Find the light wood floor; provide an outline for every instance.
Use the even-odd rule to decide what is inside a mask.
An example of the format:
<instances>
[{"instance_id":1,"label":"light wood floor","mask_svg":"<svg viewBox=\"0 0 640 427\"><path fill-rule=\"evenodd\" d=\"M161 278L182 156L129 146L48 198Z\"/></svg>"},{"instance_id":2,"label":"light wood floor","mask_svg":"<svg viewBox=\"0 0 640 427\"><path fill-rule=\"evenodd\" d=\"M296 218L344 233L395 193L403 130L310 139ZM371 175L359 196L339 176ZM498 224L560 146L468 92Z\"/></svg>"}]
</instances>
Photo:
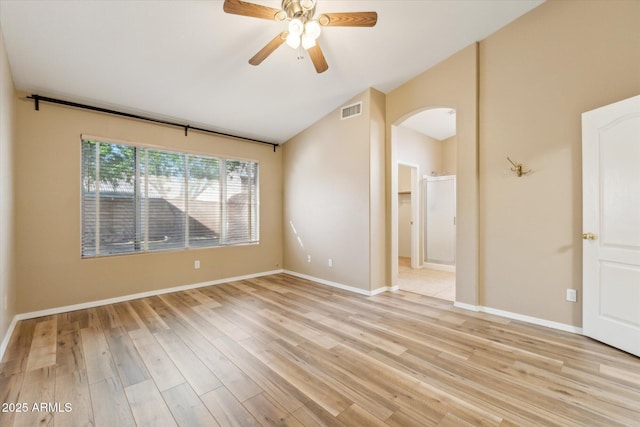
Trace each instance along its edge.
<instances>
[{"instance_id":1,"label":"light wood floor","mask_svg":"<svg viewBox=\"0 0 640 427\"><path fill-rule=\"evenodd\" d=\"M27 413L0 412L0 426L72 425L125 426L306 425L352 426L571 425L640 425L640 359L584 337L452 307L448 302L402 291L367 298L284 275L274 275L19 322L0 367L0 401L7 410L11 403L26 403ZM52 404L42 412L32 410L34 404Z\"/></svg>"}]
</instances>

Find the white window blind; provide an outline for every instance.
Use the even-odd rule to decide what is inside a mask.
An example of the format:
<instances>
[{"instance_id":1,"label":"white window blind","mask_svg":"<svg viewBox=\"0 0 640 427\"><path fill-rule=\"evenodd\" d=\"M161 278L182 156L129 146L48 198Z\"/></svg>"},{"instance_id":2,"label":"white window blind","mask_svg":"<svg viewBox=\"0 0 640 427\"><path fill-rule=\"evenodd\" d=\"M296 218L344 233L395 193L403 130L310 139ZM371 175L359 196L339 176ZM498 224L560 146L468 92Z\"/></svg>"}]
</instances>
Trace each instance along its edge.
<instances>
[{"instance_id":1,"label":"white window blind","mask_svg":"<svg viewBox=\"0 0 640 427\"><path fill-rule=\"evenodd\" d=\"M82 140L82 255L86 257L137 252L250 243L258 242L258 164L254 162L219 158L88 140Z\"/></svg>"}]
</instances>

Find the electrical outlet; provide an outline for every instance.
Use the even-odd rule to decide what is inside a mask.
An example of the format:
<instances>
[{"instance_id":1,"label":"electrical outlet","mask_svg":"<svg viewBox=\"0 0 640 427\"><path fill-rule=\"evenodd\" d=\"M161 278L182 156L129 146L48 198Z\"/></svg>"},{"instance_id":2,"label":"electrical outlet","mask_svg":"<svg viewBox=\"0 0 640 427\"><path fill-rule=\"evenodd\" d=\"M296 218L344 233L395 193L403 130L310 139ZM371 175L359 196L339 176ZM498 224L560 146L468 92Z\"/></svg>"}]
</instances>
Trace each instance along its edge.
<instances>
[{"instance_id":1,"label":"electrical outlet","mask_svg":"<svg viewBox=\"0 0 640 427\"><path fill-rule=\"evenodd\" d=\"M328 267L333 267L333 261L330 257L328 260Z\"/></svg>"},{"instance_id":2,"label":"electrical outlet","mask_svg":"<svg viewBox=\"0 0 640 427\"><path fill-rule=\"evenodd\" d=\"M566 300L572 302L577 302L577 291L574 289L567 289L566 292Z\"/></svg>"},{"instance_id":3,"label":"electrical outlet","mask_svg":"<svg viewBox=\"0 0 640 427\"><path fill-rule=\"evenodd\" d=\"M196 269L200 269L200 262L199 260L195 260L194 263L194 268Z\"/></svg>"},{"instance_id":4,"label":"electrical outlet","mask_svg":"<svg viewBox=\"0 0 640 427\"><path fill-rule=\"evenodd\" d=\"M310 263L311 261L311 255L307 255L307 262Z\"/></svg>"}]
</instances>

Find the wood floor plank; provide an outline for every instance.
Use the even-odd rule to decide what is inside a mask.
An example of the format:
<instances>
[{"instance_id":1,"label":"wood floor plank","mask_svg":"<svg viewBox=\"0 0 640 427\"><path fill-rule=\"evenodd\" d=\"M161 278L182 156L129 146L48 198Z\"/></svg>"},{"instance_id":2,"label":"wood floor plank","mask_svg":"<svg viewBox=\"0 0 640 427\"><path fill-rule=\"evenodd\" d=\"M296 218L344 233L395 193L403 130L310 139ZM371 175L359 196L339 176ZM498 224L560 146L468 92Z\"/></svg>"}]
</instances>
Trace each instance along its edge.
<instances>
[{"instance_id":1,"label":"wood floor plank","mask_svg":"<svg viewBox=\"0 0 640 427\"><path fill-rule=\"evenodd\" d=\"M353 374L331 359L327 359L322 353L323 348L312 343L307 343L296 347L290 346L283 342L272 342L269 348L287 358L293 363L316 376L328 384L331 389L336 391L354 403L358 407L367 411L379 420L386 420L398 408L390 400L382 398L374 393L370 393L371 382L363 381L359 382L353 378Z\"/></svg>"},{"instance_id":2,"label":"wood floor plank","mask_svg":"<svg viewBox=\"0 0 640 427\"><path fill-rule=\"evenodd\" d=\"M17 322L16 326L10 340L2 360L3 363L16 360L20 361L21 367L16 371L25 371L32 342L36 325L36 319L28 319Z\"/></svg>"},{"instance_id":3,"label":"wood floor plank","mask_svg":"<svg viewBox=\"0 0 640 427\"><path fill-rule=\"evenodd\" d=\"M259 394L245 401L244 405L248 410L258 421L263 426L284 426L303 427L303 425L294 417L278 405L263 394Z\"/></svg>"},{"instance_id":4,"label":"wood floor plank","mask_svg":"<svg viewBox=\"0 0 640 427\"><path fill-rule=\"evenodd\" d=\"M85 358L82 343L81 334L78 323L74 322L74 329L65 331L58 330L56 353L56 361L57 375L69 374L81 371L86 371Z\"/></svg>"},{"instance_id":5,"label":"wood floor plank","mask_svg":"<svg viewBox=\"0 0 640 427\"><path fill-rule=\"evenodd\" d=\"M449 426L582 425L640 426L640 359L582 336L487 314L458 309L444 301L398 290L367 297L284 274L276 274L17 322L0 366L0 398L3 403L26 402L28 413L0 412L0 425L92 425L98 426L191 425L253 426L260 425L352 426L365 425L412 426ZM64 413L62 405L70 403L74 411Z\"/></svg>"},{"instance_id":6,"label":"wood floor plank","mask_svg":"<svg viewBox=\"0 0 640 427\"><path fill-rule=\"evenodd\" d=\"M159 314L150 307L146 299L138 299L130 302L131 306L136 312L146 328L153 333L170 330L169 326L163 321Z\"/></svg>"},{"instance_id":7,"label":"wood floor plank","mask_svg":"<svg viewBox=\"0 0 640 427\"><path fill-rule=\"evenodd\" d=\"M229 321L224 317L218 314L215 309L205 306L194 307L194 311L218 329L225 335L237 340L248 338L250 336L241 329L237 327L234 323Z\"/></svg>"},{"instance_id":8,"label":"wood floor plank","mask_svg":"<svg viewBox=\"0 0 640 427\"><path fill-rule=\"evenodd\" d=\"M79 426L94 425L94 418L83 349L80 330L80 317L69 313L58 314L57 331L55 394L55 399L52 403L59 406L58 411L54 415L54 426Z\"/></svg>"},{"instance_id":9,"label":"wood floor plank","mask_svg":"<svg viewBox=\"0 0 640 427\"><path fill-rule=\"evenodd\" d=\"M225 387L221 386L201 396L203 402L215 418L218 424L222 426L239 427L256 427L260 425L257 421L235 397Z\"/></svg>"},{"instance_id":10,"label":"wood floor plank","mask_svg":"<svg viewBox=\"0 0 640 427\"><path fill-rule=\"evenodd\" d=\"M276 373L267 366L244 349L241 345L227 337L220 337L214 344L223 354L231 360L246 374L267 394L287 411L292 412L303 406L306 399L304 395L298 390L285 381Z\"/></svg>"},{"instance_id":11,"label":"wood floor plank","mask_svg":"<svg viewBox=\"0 0 640 427\"><path fill-rule=\"evenodd\" d=\"M154 334L160 344L175 364L184 377L198 395L204 394L221 386L222 384L218 378L204 364L193 352L176 334L171 331L163 331Z\"/></svg>"},{"instance_id":12,"label":"wood floor plank","mask_svg":"<svg viewBox=\"0 0 640 427\"><path fill-rule=\"evenodd\" d=\"M93 405L94 418L96 427L110 427L114 426L123 427L135 427L136 424L126 395L119 378L115 376L108 378L89 384L91 398Z\"/></svg>"},{"instance_id":13,"label":"wood floor plank","mask_svg":"<svg viewBox=\"0 0 640 427\"><path fill-rule=\"evenodd\" d=\"M19 398L21 393L25 373L20 371L11 374L7 374L3 371L0 377L0 402L8 404L20 402ZM9 410L5 411L0 411L0 426L11 426L13 425L16 412L14 408L13 412Z\"/></svg>"},{"instance_id":14,"label":"wood floor plank","mask_svg":"<svg viewBox=\"0 0 640 427\"><path fill-rule=\"evenodd\" d=\"M355 403L343 411L337 418L345 424L348 425L359 425L375 427L387 427L386 423L375 417Z\"/></svg>"},{"instance_id":15,"label":"wood floor plank","mask_svg":"<svg viewBox=\"0 0 640 427\"><path fill-rule=\"evenodd\" d=\"M129 302L122 302L113 305L114 310L118 316L122 325L126 330L130 332L138 329L143 327L143 323L139 316L133 309Z\"/></svg>"},{"instance_id":16,"label":"wood floor plank","mask_svg":"<svg viewBox=\"0 0 640 427\"><path fill-rule=\"evenodd\" d=\"M162 395L179 426L184 427L214 427L219 425L200 399L187 383L183 383L162 392Z\"/></svg>"},{"instance_id":17,"label":"wood floor plank","mask_svg":"<svg viewBox=\"0 0 640 427\"><path fill-rule=\"evenodd\" d=\"M56 347L57 325L57 319L54 317L49 319L40 321L36 324L27 362L26 370L32 370L54 365L56 361Z\"/></svg>"},{"instance_id":18,"label":"wood floor plank","mask_svg":"<svg viewBox=\"0 0 640 427\"><path fill-rule=\"evenodd\" d=\"M341 394L334 390L315 375L292 363L280 354L271 350L258 341L251 339L242 341L241 345L255 357L271 368L287 381L303 392L307 396L316 402L333 415L336 416L354 403Z\"/></svg>"},{"instance_id":19,"label":"wood floor plank","mask_svg":"<svg viewBox=\"0 0 640 427\"><path fill-rule=\"evenodd\" d=\"M99 319L103 328L108 329L114 328L118 328L122 326L120 319L113 305L105 305L103 306L96 307L96 312Z\"/></svg>"},{"instance_id":20,"label":"wood floor plank","mask_svg":"<svg viewBox=\"0 0 640 427\"><path fill-rule=\"evenodd\" d=\"M40 405L54 402L55 396L55 366L48 366L41 368L26 371L22 385L22 389L17 402L26 404L27 411L16 413L14 419L13 426L18 427L30 427L40 425L53 425L53 415L46 408Z\"/></svg>"},{"instance_id":21,"label":"wood floor plank","mask_svg":"<svg viewBox=\"0 0 640 427\"><path fill-rule=\"evenodd\" d=\"M88 378L90 384L96 383L108 378L117 377L117 373L114 361L105 336L102 330L94 327L85 328L80 331L85 364Z\"/></svg>"},{"instance_id":22,"label":"wood floor plank","mask_svg":"<svg viewBox=\"0 0 640 427\"><path fill-rule=\"evenodd\" d=\"M87 376L85 370L80 370L73 372L60 372L56 371L54 399L50 403L54 404L57 411L54 415L54 425L60 427L89 426L94 425L94 417Z\"/></svg>"},{"instance_id":23,"label":"wood floor plank","mask_svg":"<svg viewBox=\"0 0 640 427\"><path fill-rule=\"evenodd\" d=\"M340 427L346 426L339 420L317 405L314 405L310 402L297 409L291 414L305 426L312 427L321 427L323 426Z\"/></svg>"},{"instance_id":24,"label":"wood floor plank","mask_svg":"<svg viewBox=\"0 0 640 427\"><path fill-rule=\"evenodd\" d=\"M146 380L126 387L125 392L137 426L164 427L177 426L173 416L160 393L152 380Z\"/></svg>"},{"instance_id":25,"label":"wood floor plank","mask_svg":"<svg viewBox=\"0 0 640 427\"><path fill-rule=\"evenodd\" d=\"M114 361L122 382L125 388L131 385L150 379L151 377L147 368L136 349L132 341L124 328L120 326L116 328L112 328L105 331L105 336Z\"/></svg>"},{"instance_id":26,"label":"wood floor plank","mask_svg":"<svg viewBox=\"0 0 640 427\"><path fill-rule=\"evenodd\" d=\"M158 388L161 392L176 386L185 382L184 377L156 339L153 334L144 327L130 331L129 335L143 362Z\"/></svg>"}]
</instances>

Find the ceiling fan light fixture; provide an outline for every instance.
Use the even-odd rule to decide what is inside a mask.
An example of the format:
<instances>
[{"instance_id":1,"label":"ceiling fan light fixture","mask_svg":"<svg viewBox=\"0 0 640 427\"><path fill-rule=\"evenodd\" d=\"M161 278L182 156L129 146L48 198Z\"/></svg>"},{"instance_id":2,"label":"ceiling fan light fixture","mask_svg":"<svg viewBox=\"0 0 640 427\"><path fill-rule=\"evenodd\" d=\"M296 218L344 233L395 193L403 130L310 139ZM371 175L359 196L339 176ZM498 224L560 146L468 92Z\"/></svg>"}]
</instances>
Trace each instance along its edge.
<instances>
[{"instance_id":1,"label":"ceiling fan light fixture","mask_svg":"<svg viewBox=\"0 0 640 427\"><path fill-rule=\"evenodd\" d=\"M319 37L321 32L321 28L320 23L316 20L311 20L305 23L305 34L311 37L315 40Z\"/></svg>"},{"instance_id":2,"label":"ceiling fan light fixture","mask_svg":"<svg viewBox=\"0 0 640 427\"><path fill-rule=\"evenodd\" d=\"M298 35L294 34L290 32L287 36L286 39L286 44L291 47L291 48L296 49L300 46L301 42L301 37Z\"/></svg>"},{"instance_id":3,"label":"ceiling fan light fixture","mask_svg":"<svg viewBox=\"0 0 640 427\"><path fill-rule=\"evenodd\" d=\"M299 37L303 32L305 27L303 23L300 19L296 18L290 20L290 22L288 27L289 31L289 33L295 35Z\"/></svg>"},{"instance_id":4,"label":"ceiling fan light fixture","mask_svg":"<svg viewBox=\"0 0 640 427\"><path fill-rule=\"evenodd\" d=\"M315 6L316 2L315 0L300 0L300 4L302 8L308 11L308 10L312 10Z\"/></svg>"},{"instance_id":5,"label":"ceiling fan light fixture","mask_svg":"<svg viewBox=\"0 0 640 427\"><path fill-rule=\"evenodd\" d=\"M310 49L316 45L316 39L305 33L301 38L302 47L306 50Z\"/></svg>"}]
</instances>

